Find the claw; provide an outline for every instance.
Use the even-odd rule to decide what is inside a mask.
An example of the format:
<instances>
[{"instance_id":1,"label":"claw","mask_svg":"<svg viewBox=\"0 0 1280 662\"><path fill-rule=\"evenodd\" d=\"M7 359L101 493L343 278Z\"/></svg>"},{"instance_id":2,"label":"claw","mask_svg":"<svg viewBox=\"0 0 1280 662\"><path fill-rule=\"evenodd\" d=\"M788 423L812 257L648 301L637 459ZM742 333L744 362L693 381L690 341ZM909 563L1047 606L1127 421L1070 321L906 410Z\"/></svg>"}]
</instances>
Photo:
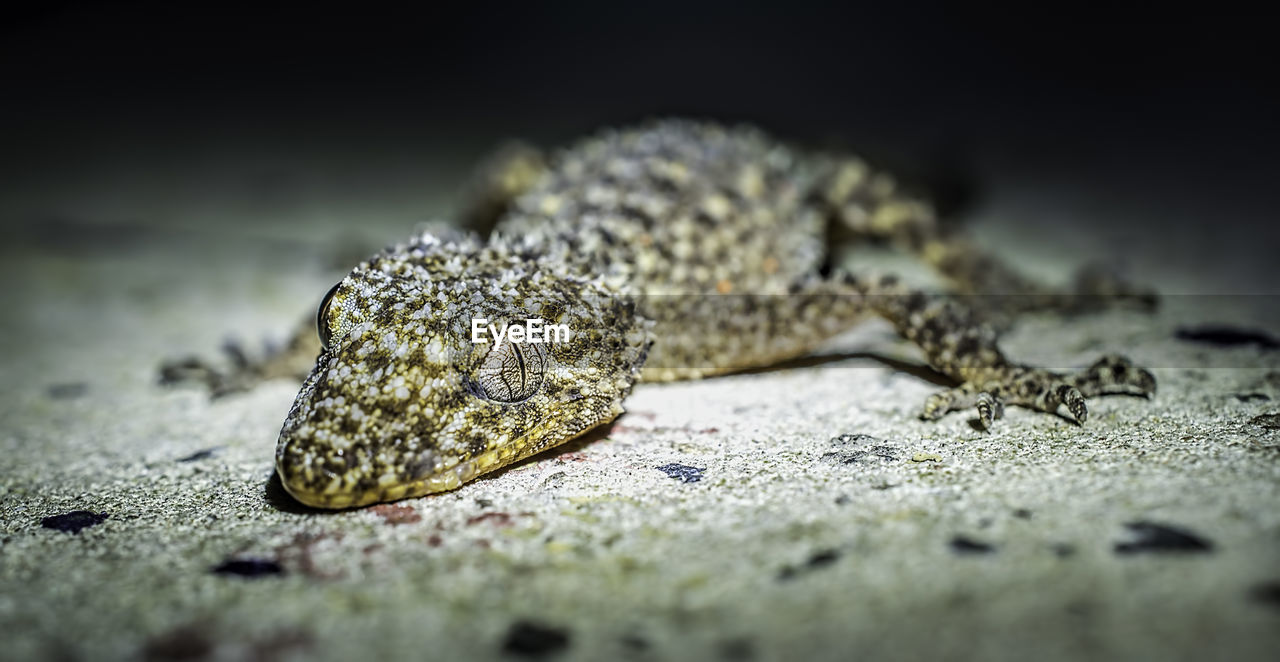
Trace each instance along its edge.
<instances>
[{"instance_id":1,"label":"claw","mask_svg":"<svg viewBox=\"0 0 1280 662\"><path fill-rule=\"evenodd\" d=\"M1139 368L1138 370L1139 380L1137 386L1148 399L1154 396L1157 391L1157 385L1153 374L1146 370Z\"/></svg>"},{"instance_id":2,"label":"claw","mask_svg":"<svg viewBox=\"0 0 1280 662\"><path fill-rule=\"evenodd\" d=\"M998 398L987 392L982 392L977 397L976 407L978 412L978 419L981 426L984 430L990 429L993 420L1003 417L1003 404Z\"/></svg>"},{"instance_id":3,"label":"claw","mask_svg":"<svg viewBox=\"0 0 1280 662\"><path fill-rule=\"evenodd\" d=\"M1085 403L1085 399L1081 392L1073 386L1065 385L1059 387L1058 394L1062 401L1067 407L1079 424L1084 424L1088 416L1088 411Z\"/></svg>"},{"instance_id":4,"label":"claw","mask_svg":"<svg viewBox=\"0 0 1280 662\"><path fill-rule=\"evenodd\" d=\"M932 421L941 419L946 414L949 409L950 400L947 392L932 394L926 401L923 410L920 415L920 419Z\"/></svg>"}]
</instances>

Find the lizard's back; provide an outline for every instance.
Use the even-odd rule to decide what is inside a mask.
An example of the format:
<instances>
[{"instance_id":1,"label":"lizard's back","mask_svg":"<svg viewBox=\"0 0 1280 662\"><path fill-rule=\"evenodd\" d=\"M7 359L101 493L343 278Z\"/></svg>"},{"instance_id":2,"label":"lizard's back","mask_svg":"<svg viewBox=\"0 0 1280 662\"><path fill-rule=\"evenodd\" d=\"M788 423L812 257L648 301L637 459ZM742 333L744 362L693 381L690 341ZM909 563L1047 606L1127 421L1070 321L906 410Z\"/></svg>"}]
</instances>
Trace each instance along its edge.
<instances>
[{"instance_id":1,"label":"lizard's back","mask_svg":"<svg viewBox=\"0 0 1280 662\"><path fill-rule=\"evenodd\" d=\"M636 294L776 294L785 292L789 284L816 271L824 255L822 217L806 197L813 188L813 174L807 163L791 150L752 128L732 128L681 120L665 120L629 130L604 132L557 155L546 175L515 201L496 229L497 240L514 244L544 260L564 262L594 277L603 276L619 290Z\"/></svg>"}]
</instances>

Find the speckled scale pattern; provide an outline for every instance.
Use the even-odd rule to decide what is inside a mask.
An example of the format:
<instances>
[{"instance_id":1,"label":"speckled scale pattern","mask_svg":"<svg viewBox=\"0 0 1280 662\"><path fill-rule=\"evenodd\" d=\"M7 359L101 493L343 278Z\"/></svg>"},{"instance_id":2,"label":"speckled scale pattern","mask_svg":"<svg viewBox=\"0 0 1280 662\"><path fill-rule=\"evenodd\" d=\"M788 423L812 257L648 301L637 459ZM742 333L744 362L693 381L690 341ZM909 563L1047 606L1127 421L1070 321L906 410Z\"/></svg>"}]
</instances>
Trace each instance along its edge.
<instances>
[{"instance_id":1,"label":"speckled scale pattern","mask_svg":"<svg viewBox=\"0 0 1280 662\"><path fill-rule=\"evenodd\" d=\"M900 194L890 176L873 172L855 157L806 154L771 139L756 129L668 119L627 130L603 132L553 156L540 176L530 172L542 160L521 152L519 177L493 176L490 181L528 183L504 202L487 201L483 216L502 209L489 239L422 234L357 266L330 294L319 316L325 346L282 427L276 465L287 491L306 504L329 508L350 507L443 491L574 437L617 416L635 381L688 379L771 363L803 354L870 314L880 315L922 348L932 366L961 385L929 399L921 416L932 419L957 408L975 407L982 425L990 425L1010 403L1052 412L1064 404L1079 423L1085 420L1084 396L1116 392L1153 393L1151 374L1116 356L1102 360L1080 375L1059 375L1009 362L996 345L996 333L977 313L955 301L911 291L891 276L819 275L833 223L855 236L888 239L936 265L964 291L999 288L1018 293L1032 287L968 244L939 236L928 205ZM516 347L473 343L471 320L479 317L498 327L537 317L572 329L568 342Z\"/></svg>"},{"instance_id":2,"label":"speckled scale pattern","mask_svg":"<svg viewBox=\"0 0 1280 662\"><path fill-rule=\"evenodd\" d=\"M445 241L426 235L392 248L356 268L339 286L329 301L329 343L303 387L281 433L276 460L285 487L305 503L325 507L347 507L451 489L477 475L518 460L619 414L621 401L636 379L651 339L631 304L594 282L543 268L538 262L468 240ZM497 326L535 316L572 329L572 342L541 345L538 392L516 403L496 401L483 387L484 367L494 354L511 347L471 343L471 317L484 317Z\"/></svg>"},{"instance_id":3,"label":"speckled scale pattern","mask_svg":"<svg viewBox=\"0 0 1280 662\"><path fill-rule=\"evenodd\" d=\"M804 196L817 186L818 170L790 149L749 128L732 129L687 121L665 121L640 130L608 131L558 155L548 175L515 201L512 213L498 224L496 241L576 266L591 275L603 275L616 286L638 294L785 293L787 285L815 271L825 252L822 240L824 220Z\"/></svg>"}]
</instances>

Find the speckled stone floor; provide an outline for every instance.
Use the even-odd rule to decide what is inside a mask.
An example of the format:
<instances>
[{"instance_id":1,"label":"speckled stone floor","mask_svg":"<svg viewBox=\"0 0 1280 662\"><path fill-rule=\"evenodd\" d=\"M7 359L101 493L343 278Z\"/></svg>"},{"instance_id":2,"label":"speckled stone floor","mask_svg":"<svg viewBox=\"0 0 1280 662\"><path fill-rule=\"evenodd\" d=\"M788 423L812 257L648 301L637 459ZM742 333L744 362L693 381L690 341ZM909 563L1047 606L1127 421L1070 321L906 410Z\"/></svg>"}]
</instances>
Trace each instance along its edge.
<instances>
[{"instance_id":1,"label":"speckled stone floor","mask_svg":"<svg viewBox=\"0 0 1280 662\"><path fill-rule=\"evenodd\" d=\"M1125 256L1130 272L1168 295L1159 313L1116 312L1071 319L1040 315L1023 321L1004 344L1019 359L1060 368L1084 364L1101 352L1123 352L1154 370L1161 389L1155 399L1097 398L1087 425L1013 409L992 433L977 432L963 414L930 424L915 419L919 404L939 387L921 376L916 353L874 322L832 343L823 359L696 383L638 386L614 425L448 494L348 512L324 513L299 508L270 480L275 436L298 385L280 379L214 402L198 389L158 386L157 367L167 357L214 354L228 336L250 344L282 339L360 252L406 235L417 219L446 212L445 197L401 189L345 198L326 181L298 180L295 198L245 201L234 181L215 195L166 184L167 197L154 195L146 168L6 195L0 340L0 659L475 659L550 656L560 659L1268 659L1280 645L1280 355L1266 340L1280 333L1271 237L1204 230L1203 219L1156 214L1035 176L997 178L970 224L977 236L1031 272L1060 279L1081 262ZM1270 335L1251 338L1186 335L1208 324Z\"/></svg>"}]
</instances>

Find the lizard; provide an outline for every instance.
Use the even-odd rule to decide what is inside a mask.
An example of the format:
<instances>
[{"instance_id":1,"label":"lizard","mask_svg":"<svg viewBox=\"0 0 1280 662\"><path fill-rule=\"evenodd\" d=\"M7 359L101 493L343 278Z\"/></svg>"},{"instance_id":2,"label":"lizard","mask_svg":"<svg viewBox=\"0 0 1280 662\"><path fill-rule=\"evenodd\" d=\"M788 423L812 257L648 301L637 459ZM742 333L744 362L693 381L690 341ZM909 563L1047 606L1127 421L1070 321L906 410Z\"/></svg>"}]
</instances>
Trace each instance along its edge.
<instances>
[{"instance_id":1,"label":"lizard","mask_svg":"<svg viewBox=\"0 0 1280 662\"><path fill-rule=\"evenodd\" d=\"M481 180L478 215L493 224L487 235L426 231L366 259L329 291L316 314L316 332L302 332L291 346L316 358L279 433L275 460L281 483L296 500L316 508L348 508L446 491L604 425L622 413L624 400L637 382L693 379L770 365L809 353L825 340L875 315L921 349L928 365L958 385L928 397L919 416L933 421L952 411L973 408L982 428L990 428L1009 404L1056 414L1063 407L1079 425L1087 420L1086 397L1120 393L1152 396L1157 386L1151 373L1121 356L1107 355L1083 370L1066 375L1009 360L999 348L1000 315L1032 309L1074 309L1101 296L1150 303L1154 296L1114 280L1089 275L1072 288L1048 288L1023 277L972 242L941 229L932 206L856 156L806 151L775 139L755 127L665 118L629 128L602 131L548 157L519 148L505 153ZM935 294L911 288L892 275L857 274L831 265L836 243L861 239L883 240L924 260L947 279L951 293ZM536 320L568 329L566 340L537 343L485 332Z\"/></svg>"}]
</instances>

